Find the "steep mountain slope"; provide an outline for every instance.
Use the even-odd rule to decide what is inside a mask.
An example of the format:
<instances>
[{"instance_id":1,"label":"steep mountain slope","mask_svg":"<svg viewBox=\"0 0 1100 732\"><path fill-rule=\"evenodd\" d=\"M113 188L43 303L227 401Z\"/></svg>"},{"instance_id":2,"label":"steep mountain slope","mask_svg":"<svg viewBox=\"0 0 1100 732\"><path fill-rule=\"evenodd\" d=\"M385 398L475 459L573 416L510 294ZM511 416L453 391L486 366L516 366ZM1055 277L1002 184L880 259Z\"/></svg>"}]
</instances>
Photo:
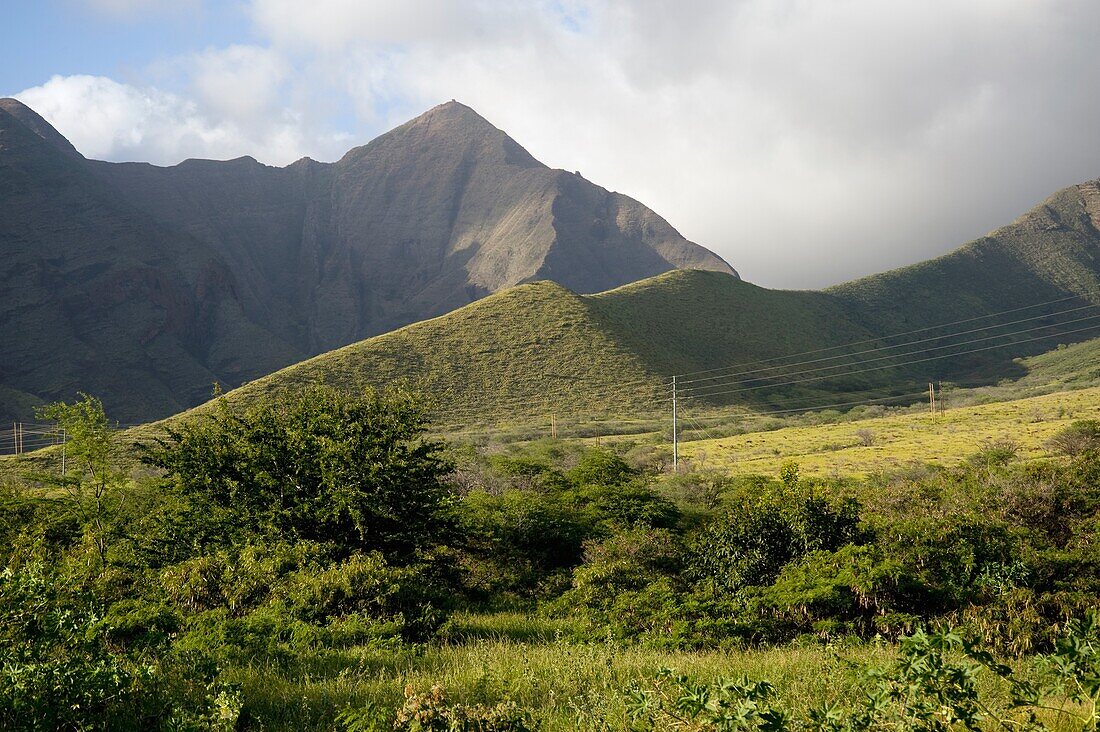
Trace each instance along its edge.
<instances>
[{"instance_id":1,"label":"steep mountain slope","mask_svg":"<svg viewBox=\"0 0 1100 732\"><path fill-rule=\"evenodd\" d=\"M172 167L87 161L35 112L12 99L0 101L0 327L10 342L0 360L0 419L25 418L36 401L72 397L78 389L98 393L116 416L127 421L156 418L201 401L214 380L232 386L308 356L464 305L489 293L530 280L551 279L583 293L602 290L679 267L735 272L717 256L683 238L665 221L634 200L605 190L575 175L545 167L504 134L467 107L453 102L438 107L328 165L305 159L284 168L265 167L249 157L225 162L190 160Z\"/></svg>"},{"instance_id":2,"label":"steep mountain slope","mask_svg":"<svg viewBox=\"0 0 1100 732\"><path fill-rule=\"evenodd\" d=\"M220 344L248 344L256 364L284 363L303 354L255 326L242 313L233 291L233 275L218 254L193 238L160 224L131 206L92 174L84 160L41 120L23 107L17 120L6 103L0 111L0 329L4 340L0 353L0 414L25 417L36 401L81 390L103 395L121 417L173 412L208 396L211 382L226 372L241 380L260 374L263 369L237 368L232 359L218 354ZM139 396L143 411L127 410L129 397Z\"/></svg>"},{"instance_id":3,"label":"steep mountain slope","mask_svg":"<svg viewBox=\"0 0 1100 732\"><path fill-rule=\"evenodd\" d=\"M876 333L898 332L1076 296L1075 300L1018 313L1019 318L1100 302L1100 181L1091 181L1063 189L1013 222L947 255L935 259L830 288L826 292L844 306L849 315ZM1003 354L980 353L944 364L945 376L981 371L1002 375ZM1018 355L1040 353L1058 343L1057 338L1021 344ZM1091 320L1065 326L1062 330L1086 327L1099 321ZM1021 334L1021 339L1044 334L1040 331ZM1069 341L1081 340L1089 335L1074 334ZM1095 311L1079 312L1075 317L1091 316Z\"/></svg>"},{"instance_id":4,"label":"steep mountain slope","mask_svg":"<svg viewBox=\"0 0 1100 732\"><path fill-rule=\"evenodd\" d=\"M1100 183L1091 182L1063 190L1013 223L944 257L818 292L766 290L714 271L673 271L596 295L580 296L547 282L506 291L449 315L343 348L261 379L231 394L231 399L250 399L319 379L354 389L405 378L432 394L441 419L474 424L555 413L582 416L647 414L667 410L669 376L681 373L679 394L687 403L705 406L741 405L750 409L781 409L918 392L930 381L984 383L1027 373L1015 359L1100 335ZM1095 347L1079 346L1042 357L1078 379Z\"/></svg>"},{"instance_id":5,"label":"steep mountain slope","mask_svg":"<svg viewBox=\"0 0 1100 732\"><path fill-rule=\"evenodd\" d=\"M733 354L753 354L755 358L774 358L829 342L846 342L874 337L821 293L770 291L721 273L678 270L604 293L582 297L550 281L525 284L491 296L433 320L421 322L327 353L259 379L227 394L230 401L246 403L261 397L271 398L319 380L352 391L404 381L426 393L441 422L476 426L499 421L567 415L578 418L653 414L668 411L670 394L667 374L722 364ZM793 389L733 396L699 394L704 403L767 405L769 400L864 388L882 383L882 378L855 378L841 372L824 382Z\"/></svg>"},{"instance_id":6,"label":"steep mountain slope","mask_svg":"<svg viewBox=\"0 0 1100 732\"><path fill-rule=\"evenodd\" d=\"M305 159L284 169L270 168L248 158L225 162L189 161L171 168L94 163L95 171L146 212L205 241L228 258L239 278L248 309L284 306L273 324L305 350L318 352L451 310L489 293L532 279L550 279L578 292L599 291L678 267L732 270L714 254L684 239L662 219L632 199L603 190L578 176L543 166L510 138L464 105L453 102L439 106L328 165Z\"/></svg>"}]
</instances>

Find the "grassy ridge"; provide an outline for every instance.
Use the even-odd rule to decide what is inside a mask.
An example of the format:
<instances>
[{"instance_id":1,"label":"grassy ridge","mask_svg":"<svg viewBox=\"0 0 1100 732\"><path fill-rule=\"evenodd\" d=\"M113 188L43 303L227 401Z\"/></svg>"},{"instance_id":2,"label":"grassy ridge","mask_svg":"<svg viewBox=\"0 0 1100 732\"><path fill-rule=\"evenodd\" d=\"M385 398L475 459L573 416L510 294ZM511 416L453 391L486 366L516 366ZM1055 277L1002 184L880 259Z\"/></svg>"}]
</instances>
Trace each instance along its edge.
<instances>
[{"instance_id":1,"label":"grassy ridge","mask_svg":"<svg viewBox=\"0 0 1100 732\"><path fill-rule=\"evenodd\" d=\"M552 282L536 282L495 294L444 316L419 323L318 356L229 392L230 401L278 396L320 379L350 392L370 386L381 387L403 380L426 394L445 423L478 425L483 421L551 414L555 408L595 415L652 410L663 395L661 380L640 358L624 347L592 317L589 301Z\"/></svg>"},{"instance_id":2,"label":"grassy ridge","mask_svg":"<svg viewBox=\"0 0 1100 732\"><path fill-rule=\"evenodd\" d=\"M708 371L704 376L729 373L725 378L688 385L702 406L779 407L832 394L878 390L878 395L907 393L930 380L996 380L1023 377L1028 371L1013 358L1041 353L1064 341L1082 341L1100 330L1100 319L1041 329L1035 327L1096 314L1090 311L931 341L934 336L1052 313L1100 301L1100 187L1091 183L1064 189L1011 224L942 257L818 292L767 290L716 272L677 270L597 295L579 296L553 283L537 282L497 294L449 314L333 351L256 381L237 390L234 399L277 393L318 378L352 389L404 379L430 393L443 420L455 424L499 423L547 416L640 416L658 411L668 389L661 384L672 375ZM736 373L778 359L790 362L876 349L887 344L898 348L817 363L837 367L820 380L797 365L756 374L772 377L737 384ZM900 337L892 335L968 319L965 324ZM1027 308L995 319L974 321L975 316ZM792 380L804 383L743 390ZM1097 329L1062 336L1064 331L1091 327ZM876 360L889 352L900 356L895 360ZM1059 300L1065 301L1034 309L1029 306ZM925 338L910 348L903 344Z\"/></svg>"},{"instance_id":3,"label":"grassy ridge","mask_svg":"<svg viewBox=\"0 0 1100 732\"><path fill-rule=\"evenodd\" d=\"M1025 317L1088 303L1100 303L1100 269L1097 256L1100 251L1100 191L1097 180L1061 190L1013 222L946 255L920 263L852 281L826 290L852 317L876 333L899 332L1074 296L1080 300L1022 312L1012 317ZM1005 363L1004 352L982 353L935 363L926 367L930 378L950 378L976 373L999 377L1023 375ZM1021 344L1014 355L1020 356L1044 352L1058 343L1058 339ZM1070 341L1083 340L1086 336L1069 336ZM1066 328L1078 328L1090 323L1080 323Z\"/></svg>"},{"instance_id":4,"label":"grassy ridge","mask_svg":"<svg viewBox=\"0 0 1100 732\"><path fill-rule=\"evenodd\" d=\"M579 296L549 281L527 284L491 296L439 318L415 324L321 355L230 391L230 401L277 397L318 379L351 391L370 386L380 387L402 380L428 394L442 424L475 426L545 418L552 414L577 418L658 414L666 410L669 374L714 367L741 353L763 360L821 347L823 343L861 341L871 337L870 332L849 320L838 306L819 293L768 291L720 273L697 271L677 271L594 296ZM841 377L780 393L784 398L871 387L883 381L882 372L869 377ZM723 397L704 401L720 404L747 402ZM775 393L750 402L767 405Z\"/></svg>"}]
</instances>

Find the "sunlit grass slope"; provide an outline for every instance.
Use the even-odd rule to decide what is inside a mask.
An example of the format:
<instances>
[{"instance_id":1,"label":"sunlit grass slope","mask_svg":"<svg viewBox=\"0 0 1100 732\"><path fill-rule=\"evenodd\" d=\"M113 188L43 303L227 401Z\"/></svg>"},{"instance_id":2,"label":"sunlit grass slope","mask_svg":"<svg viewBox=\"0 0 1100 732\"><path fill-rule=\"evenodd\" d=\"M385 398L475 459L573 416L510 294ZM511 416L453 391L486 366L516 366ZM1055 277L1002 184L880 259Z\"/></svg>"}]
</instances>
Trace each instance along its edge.
<instances>
[{"instance_id":1,"label":"sunlit grass slope","mask_svg":"<svg viewBox=\"0 0 1100 732\"><path fill-rule=\"evenodd\" d=\"M387 386L402 380L427 394L441 423L475 425L547 417L630 417L664 412L669 393L666 383L671 374L781 356L833 344L868 339L869 332L850 321L828 297L817 293L769 291L717 272L675 271L595 296L581 296L549 281L526 284L491 296L436 319L425 321L318 356L242 386L228 394L230 401L247 402L262 397L277 397L310 382L321 381L349 390ZM883 372L854 379L841 375L782 394L819 394L824 390L851 390L884 383ZM719 396L716 403L768 404L768 398L740 399Z\"/></svg>"},{"instance_id":2,"label":"sunlit grass slope","mask_svg":"<svg viewBox=\"0 0 1100 732\"><path fill-rule=\"evenodd\" d=\"M795 460L805 474L826 475L864 474L924 463L947 465L958 463L987 445L1003 441L1014 443L1022 460L1047 455L1046 443L1055 433L1075 420L1100 418L1100 386L996 403L952 408L949 399L945 409L933 423L926 409L849 422L796 427L683 443L681 453L693 467L718 468L732 473L776 475L784 462Z\"/></svg>"},{"instance_id":3,"label":"sunlit grass slope","mask_svg":"<svg viewBox=\"0 0 1100 732\"><path fill-rule=\"evenodd\" d=\"M318 356L242 386L228 394L230 402L247 402L263 397L276 397L318 380L349 391L372 387L383 388L402 381L424 393L442 422L471 423L545 415L564 410L595 415L652 411L662 394L661 379L594 319L588 300L552 282L538 282L519 286L490 296L439 318L424 321Z\"/></svg>"}]
</instances>

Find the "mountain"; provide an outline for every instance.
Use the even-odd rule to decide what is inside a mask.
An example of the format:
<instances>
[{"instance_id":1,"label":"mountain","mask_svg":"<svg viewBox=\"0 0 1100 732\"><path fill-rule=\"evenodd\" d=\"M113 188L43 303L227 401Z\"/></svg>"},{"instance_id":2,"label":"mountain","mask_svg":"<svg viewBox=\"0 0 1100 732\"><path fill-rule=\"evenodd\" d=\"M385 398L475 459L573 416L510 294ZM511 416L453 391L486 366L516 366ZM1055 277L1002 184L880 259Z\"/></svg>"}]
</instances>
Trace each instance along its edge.
<instances>
[{"instance_id":1,"label":"mountain","mask_svg":"<svg viewBox=\"0 0 1100 732\"><path fill-rule=\"evenodd\" d=\"M27 418L35 404L85 391L101 395L110 413L127 422L161 417L201 402L215 381L232 387L312 355L448 311L519 283L547 279L581 293L601 291L677 268L714 270L735 277L737 273L715 254L683 238L665 220L633 199L604 189L575 174L546 167L468 107L450 101L328 164L305 159L280 169L246 158L227 161L189 160L172 167L87 160L40 116L14 99L0 100L0 328L7 340L0 357L0 419Z\"/></svg>"},{"instance_id":2,"label":"mountain","mask_svg":"<svg viewBox=\"0 0 1100 732\"><path fill-rule=\"evenodd\" d=\"M653 415L669 409L671 374L693 374L678 382L682 403L692 406L738 405L760 410L831 404L922 391L929 381L989 382L1026 373L1015 359L1100 335L1100 201L1100 182L1094 181L1062 190L1016 221L946 256L817 292L768 290L717 272L673 271L602 293L582 296L550 282L529 284L503 291L436 319L418 323L319 356L250 383L227 395L231 401L274 396L320 380L352 391L404 379L428 394L442 422L474 425L555 415L582 418ZM1066 384L1086 373L1092 346L1053 352L1035 363L1056 362Z\"/></svg>"},{"instance_id":3,"label":"mountain","mask_svg":"<svg viewBox=\"0 0 1100 732\"><path fill-rule=\"evenodd\" d=\"M227 394L231 401L247 402L260 398L276 398L319 380L352 392L404 381L428 395L434 411L447 423L475 424L553 414L589 417L652 413L664 409L670 395L665 374L674 369L697 365L730 353L749 352L771 357L818 344L822 337L844 340L865 338L870 335L819 294L769 291L716 272L678 270L597 295L580 295L550 281L525 284L499 292L440 317L420 322L326 353L247 384ZM750 322L762 312L770 313L769 323Z\"/></svg>"},{"instance_id":4,"label":"mountain","mask_svg":"<svg viewBox=\"0 0 1100 732\"><path fill-rule=\"evenodd\" d=\"M941 257L830 288L826 292L847 304L848 310L875 330L904 330L1075 295L1089 302L1100 302L1100 181L1094 180L1059 191L1012 223Z\"/></svg>"}]
</instances>

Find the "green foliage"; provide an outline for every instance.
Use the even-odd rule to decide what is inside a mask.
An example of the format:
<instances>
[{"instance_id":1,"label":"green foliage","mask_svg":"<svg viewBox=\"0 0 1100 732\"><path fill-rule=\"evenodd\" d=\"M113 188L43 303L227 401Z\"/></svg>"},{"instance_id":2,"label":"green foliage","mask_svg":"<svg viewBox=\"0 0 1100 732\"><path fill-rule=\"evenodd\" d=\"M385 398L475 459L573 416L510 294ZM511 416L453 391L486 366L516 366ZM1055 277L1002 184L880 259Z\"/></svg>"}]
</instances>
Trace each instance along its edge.
<instances>
[{"instance_id":1,"label":"green foliage","mask_svg":"<svg viewBox=\"0 0 1100 732\"><path fill-rule=\"evenodd\" d=\"M649 629L653 619L646 617L643 600L653 601L655 592L651 586L665 578L677 575L682 568L683 550L678 539L667 530L640 528L614 535L603 541L586 544L584 562L573 574L572 587L548 608L556 614L568 616L584 609L603 625L610 626L619 637L635 637ZM674 590L669 598L676 600Z\"/></svg>"},{"instance_id":2,"label":"green foliage","mask_svg":"<svg viewBox=\"0 0 1100 732\"><path fill-rule=\"evenodd\" d=\"M204 664L201 658L176 659L167 655L164 637L143 640L141 654L128 655L119 644L134 637L128 632L136 625L156 625L161 614L145 612L146 617L136 622L134 616L142 613L138 607L118 608L102 618L94 597L71 591L67 582L38 563L21 568L0 570L0 727L11 730L124 728L233 730L241 705L238 690L217 680L217 669Z\"/></svg>"},{"instance_id":3,"label":"green foliage","mask_svg":"<svg viewBox=\"0 0 1100 732\"><path fill-rule=\"evenodd\" d=\"M587 484L564 493L561 498L587 528L589 536L605 536L618 531L641 527L670 529L676 526L681 515L676 506L646 486L636 483L600 485Z\"/></svg>"},{"instance_id":4,"label":"green foliage","mask_svg":"<svg viewBox=\"0 0 1100 732\"><path fill-rule=\"evenodd\" d=\"M637 476L637 472L619 456L609 450L597 448L585 452L576 466L568 472L566 477L575 485L617 486L626 483Z\"/></svg>"},{"instance_id":5,"label":"green foliage","mask_svg":"<svg viewBox=\"0 0 1100 732\"><path fill-rule=\"evenodd\" d=\"M331 388L314 385L280 405L264 404L237 411L223 401L212 415L167 430L168 436L145 448L145 462L166 472L171 488L194 500L198 513L219 526L221 536L230 541L250 536L332 542L348 550L377 550L406 557L438 540L446 530L441 508L447 492L443 479L450 468L440 455L440 444L424 440L425 412L411 393L397 392L382 397L370 391L358 397L346 397Z\"/></svg>"},{"instance_id":6,"label":"green foliage","mask_svg":"<svg viewBox=\"0 0 1100 732\"><path fill-rule=\"evenodd\" d=\"M976 467L991 469L1001 468L1007 465L1017 457L1018 447L1013 441L1002 439L991 443L983 447L969 458L969 462Z\"/></svg>"},{"instance_id":7,"label":"green foliage","mask_svg":"<svg viewBox=\"0 0 1100 732\"><path fill-rule=\"evenodd\" d=\"M67 434L66 451L72 462L72 468L77 480L85 479L100 483L109 480L112 466L113 433L100 399L81 393L81 400L73 404L61 402L51 404L38 410L38 417L53 422Z\"/></svg>"},{"instance_id":8,"label":"green foliage","mask_svg":"<svg viewBox=\"0 0 1100 732\"><path fill-rule=\"evenodd\" d=\"M565 505L558 494L519 490L509 490L495 496L480 490L464 496L458 507L458 522L464 541L468 589L482 598L505 593L521 596L536 592L541 584L555 572L570 568L579 561L582 543L588 534L585 522Z\"/></svg>"},{"instance_id":9,"label":"green foliage","mask_svg":"<svg viewBox=\"0 0 1100 732\"><path fill-rule=\"evenodd\" d=\"M785 492L742 497L740 504L712 521L696 540L692 569L694 576L709 583L720 593L735 594L745 587L770 584L789 561L812 551L837 549L859 537L859 505L851 501L843 501L834 505L823 498L799 492L796 469L785 471Z\"/></svg>"},{"instance_id":10,"label":"green foliage","mask_svg":"<svg viewBox=\"0 0 1100 732\"><path fill-rule=\"evenodd\" d=\"M862 480L806 478L796 463L784 464L775 478L699 474L655 476L633 467L618 452L543 440L488 455L443 449L424 439L420 409L409 395L346 397L318 387L283 405L239 411L229 407L180 427L148 451L166 472L135 480L112 479L99 521L78 496L94 495L89 471L77 470L72 490L44 480L0 493L0 556L11 574L0 592L0 654L13 691L1 700L59 725L77 703L90 720L140 720L145 728L230 724L267 728L331 728L338 716L348 729L392 729L402 707L401 729L532 729L540 719L574 720L581 729L623 729L630 723L617 688L673 658L723 658L700 680L669 674L654 687L636 689L648 706L633 720L639 729L822 728L835 729L928 729L990 722L989 683L1037 708L1054 699L1087 718L1089 683L1074 675L1094 661L1092 639L1067 645L1059 637L1091 638L1095 631L1068 621L1093 607L1100 588L1100 452L1026 463L990 455L949 468L899 471ZM858 686L877 700L868 708L852 690L826 707L785 701L782 682L714 682L738 649L796 641L770 661L842 647L901 659ZM563 684L590 685L629 656L630 675L610 675L599 689L555 697ZM489 649L506 644L515 658L506 681L490 669ZM1015 660L1011 676L987 654L1046 654L1043 667ZM455 687L457 702L433 692L400 697L402 685ZM435 673L451 658L462 682ZM952 625L955 633L913 631ZM485 619L487 608L510 612ZM460 469L447 476L453 454Z\"/></svg>"},{"instance_id":11,"label":"green foliage","mask_svg":"<svg viewBox=\"0 0 1100 732\"><path fill-rule=\"evenodd\" d=\"M1048 442L1049 447L1053 450L1066 455L1075 456L1087 451L1100 449L1100 420L1079 420L1072 423L1055 434Z\"/></svg>"},{"instance_id":12,"label":"green foliage","mask_svg":"<svg viewBox=\"0 0 1100 732\"><path fill-rule=\"evenodd\" d=\"M116 466L118 458L115 432L107 418L100 399L81 393L81 400L73 404L58 402L41 408L38 413L40 418L52 421L65 433L66 471L60 476L45 474L37 476L39 480L64 492L68 508L79 516L85 528L85 537L94 545L101 567L106 563L106 555L112 539L111 519L119 504L118 490L125 478Z\"/></svg>"},{"instance_id":13,"label":"green foliage","mask_svg":"<svg viewBox=\"0 0 1100 732\"><path fill-rule=\"evenodd\" d=\"M810 729L825 732L865 732L884 729L931 730L1005 728L1043 732L1066 727L1095 731L1100 720L1100 634L1095 614L1071 623L1053 654L1036 658L1034 675L1019 673L950 630L931 633L919 631L901 640L898 661L887 669L869 669L860 700L830 700L816 708L802 709L784 702L767 681L723 680L713 684L701 683L668 669L661 670L649 686L636 685L629 693L628 704L632 731L655 732L672 729L696 732L717 732L754 729L781 732ZM984 669L1003 679L1009 690L1007 706L981 692L977 677Z\"/></svg>"},{"instance_id":14,"label":"green foliage","mask_svg":"<svg viewBox=\"0 0 1100 732\"><path fill-rule=\"evenodd\" d=\"M712 686L691 681L688 677L666 668L659 671L649 689L637 687L631 691L628 704L632 731L643 732L677 729L693 732L760 729L773 731L786 729L789 722L789 713L770 703L775 697L775 689L769 682L751 682L746 679L724 680Z\"/></svg>"}]
</instances>

